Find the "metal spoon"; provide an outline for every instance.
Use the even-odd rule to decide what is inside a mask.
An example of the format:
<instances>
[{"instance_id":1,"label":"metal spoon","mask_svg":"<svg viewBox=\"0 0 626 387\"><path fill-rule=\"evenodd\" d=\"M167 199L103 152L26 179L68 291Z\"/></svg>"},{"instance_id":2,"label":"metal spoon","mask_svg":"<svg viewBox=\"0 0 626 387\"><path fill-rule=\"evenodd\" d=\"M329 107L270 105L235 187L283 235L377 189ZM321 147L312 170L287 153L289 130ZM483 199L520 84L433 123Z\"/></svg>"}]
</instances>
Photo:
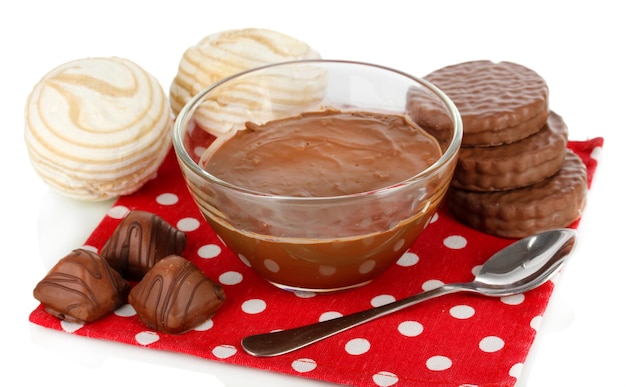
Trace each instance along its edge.
<instances>
[{"instance_id":1,"label":"metal spoon","mask_svg":"<svg viewBox=\"0 0 626 387\"><path fill-rule=\"evenodd\" d=\"M462 291L476 293L486 296L501 297L522 293L535 288L544 283L560 268L575 245L576 231L565 228L547 231L519 240L498 252L485 262L472 282L447 284L394 302L345 316L301 327L245 337L241 343L244 350L249 354L260 357L268 357L284 354L301 348L356 326L414 305L420 302L444 295Z\"/></svg>"}]
</instances>

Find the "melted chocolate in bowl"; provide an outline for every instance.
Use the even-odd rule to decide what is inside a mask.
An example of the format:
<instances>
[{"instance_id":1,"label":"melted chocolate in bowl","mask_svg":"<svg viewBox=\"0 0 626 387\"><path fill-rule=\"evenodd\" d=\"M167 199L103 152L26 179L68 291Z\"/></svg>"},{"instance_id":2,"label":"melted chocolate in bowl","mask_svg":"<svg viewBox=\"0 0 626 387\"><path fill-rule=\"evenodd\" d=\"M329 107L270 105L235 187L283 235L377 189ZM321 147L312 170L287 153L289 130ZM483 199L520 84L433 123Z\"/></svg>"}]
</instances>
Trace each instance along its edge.
<instances>
[{"instance_id":1,"label":"melted chocolate in bowl","mask_svg":"<svg viewBox=\"0 0 626 387\"><path fill-rule=\"evenodd\" d=\"M237 252L242 260L269 281L281 288L290 290L331 291L342 290L366 284L379 275L398 259L421 233L431 218L438 203L433 203L432 207L425 212L406 220L387 231L340 238L300 238L278 237L239 230L215 217L205 214L207 220L230 248Z\"/></svg>"},{"instance_id":2,"label":"melted chocolate in bowl","mask_svg":"<svg viewBox=\"0 0 626 387\"><path fill-rule=\"evenodd\" d=\"M332 291L347 289L368 283L396 262L415 241L430 221L450 183L460 140L442 144L415 124L405 112L407 88L415 82L405 82L397 93L401 96L398 109L375 105L348 109L355 101L325 102L313 108L295 109L291 115L282 114L274 119L256 123L249 121L235 131L212 142L196 119L178 117L174 143L181 166L191 192L205 218L228 247L259 274L278 287L289 290ZM334 62L327 69L330 90ZM394 72L396 78L407 77Z\"/></svg>"},{"instance_id":3,"label":"melted chocolate in bowl","mask_svg":"<svg viewBox=\"0 0 626 387\"><path fill-rule=\"evenodd\" d=\"M356 194L384 188L401 182L423 171L441 157L440 147L434 138L402 116L369 112L328 110L319 112L309 112L259 125L248 123L246 129L238 131L231 137L204 153L200 163L205 170L214 176L237 186L261 193L285 196L304 197L324 197Z\"/></svg>"}]
</instances>

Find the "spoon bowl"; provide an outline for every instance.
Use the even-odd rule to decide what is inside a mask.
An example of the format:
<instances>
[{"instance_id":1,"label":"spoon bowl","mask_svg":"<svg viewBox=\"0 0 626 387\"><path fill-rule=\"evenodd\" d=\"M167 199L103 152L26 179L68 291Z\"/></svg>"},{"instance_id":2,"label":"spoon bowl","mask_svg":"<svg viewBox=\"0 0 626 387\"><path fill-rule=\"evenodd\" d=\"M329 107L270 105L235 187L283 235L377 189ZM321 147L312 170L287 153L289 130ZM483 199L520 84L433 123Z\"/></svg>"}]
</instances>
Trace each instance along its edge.
<instances>
[{"instance_id":1,"label":"spoon bowl","mask_svg":"<svg viewBox=\"0 0 626 387\"><path fill-rule=\"evenodd\" d=\"M473 281L468 282L445 284L436 288L387 304L363 311L329 320L291 329L249 336L243 339L241 343L244 350L253 356L266 357L279 355L291 352L351 328L439 296L464 291L492 297L500 297L518 294L531 290L545 283L556 272L560 269L574 248L576 240L575 229L561 228L542 232L515 242L496 253L484 263Z\"/></svg>"},{"instance_id":2,"label":"spoon bowl","mask_svg":"<svg viewBox=\"0 0 626 387\"><path fill-rule=\"evenodd\" d=\"M496 253L486 262L482 266L473 282L475 286L475 292L488 296L496 296L501 297L525 292L546 282L561 266L574 247L575 243L575 230L565 228L547 231L525 238L514 243Z\"/></svg>"}]
</instances>

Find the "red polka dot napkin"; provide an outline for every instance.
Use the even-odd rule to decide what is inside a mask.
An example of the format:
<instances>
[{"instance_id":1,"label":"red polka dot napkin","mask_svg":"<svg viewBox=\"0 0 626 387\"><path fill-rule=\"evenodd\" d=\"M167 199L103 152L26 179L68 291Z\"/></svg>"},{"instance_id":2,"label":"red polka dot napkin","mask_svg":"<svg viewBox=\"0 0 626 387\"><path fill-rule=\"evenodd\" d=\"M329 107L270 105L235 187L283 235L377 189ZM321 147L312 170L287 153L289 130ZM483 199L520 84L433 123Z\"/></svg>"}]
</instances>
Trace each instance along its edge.
<instances>
[{"instance_id":1,"label":"red polka dot napkin","mask_svg":"<svg viewBox=\"0 0 626 387\"><path fill-rule=\"evenodd\" d=\"M476 267L512 241L484 234L458 223L442 208L417 242L392 268L370 284L362 288L333 295L284 292L265 282L223 245L203 219L191 199L179 170L174 154L170 153L156 177L135 194L119 198L83 246L98 251L129 210L140 209L155 213L188 234L188 243L183 255L195 263L211 278L222 285L228 300L213 318L193 331L180 335L170 335L150 330L138 320L131 306L125 305L104 319L85 326L63 322L48 314L39 306L30 314L30 321L39 325L77 335L120 342L153 350L173 351L217 361L342 384L358 386L430 386L488 385L511 386L515 384L534 339L554 286L554 280L523 295L499 298L489 298L466 294L454 294L435 299L355 328L292 353L272 358L256 358L245 353L239 343L247 335L294 327L351 313L407 296L444 283L471 280ZM590 184L597 165L596 153L603 145L602 137L568 144L587 164Z\"/></svg>"}]
</instances>

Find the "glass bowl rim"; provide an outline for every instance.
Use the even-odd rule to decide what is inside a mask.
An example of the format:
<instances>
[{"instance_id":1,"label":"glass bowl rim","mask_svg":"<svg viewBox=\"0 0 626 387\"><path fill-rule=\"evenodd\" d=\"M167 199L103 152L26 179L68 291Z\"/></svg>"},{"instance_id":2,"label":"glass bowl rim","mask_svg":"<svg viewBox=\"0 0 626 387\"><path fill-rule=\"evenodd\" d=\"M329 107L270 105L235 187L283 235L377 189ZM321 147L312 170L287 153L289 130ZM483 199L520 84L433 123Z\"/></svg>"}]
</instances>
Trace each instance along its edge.
<instances>
[{"instance_id":1,"label":"glass bowl rim","mask_svg":"<svg viewBox=\"0 0 626 387\"><path fill-rule=\"evenodd\" d=\"M322 59L306 59L273 63L245 70L224 78L208 86L200 91L185 104L176 117L173 128L173 146L178 160L198 176L231 191L262 198L269 198L277 200L301 202L341 201L356 197L385 195L428 178L457 156L462 140L463 128L461 115L453 101L442 91L429 81L390 67L366 62L346 60ZM190 115L197 107L206 95L221 85L234 79L270 68L297 65L306 63L333 64L368 67L375 68L396 74L418 83L430 90L440 98L452 116L453 136L447 149L437 161L415 175L400 182L384 187L368 191L336 196L295 196L279 195L261 192L241 187L218 178L209 173L192 160L183 143L184 132Z\"/></svg>"}]
</instances>

